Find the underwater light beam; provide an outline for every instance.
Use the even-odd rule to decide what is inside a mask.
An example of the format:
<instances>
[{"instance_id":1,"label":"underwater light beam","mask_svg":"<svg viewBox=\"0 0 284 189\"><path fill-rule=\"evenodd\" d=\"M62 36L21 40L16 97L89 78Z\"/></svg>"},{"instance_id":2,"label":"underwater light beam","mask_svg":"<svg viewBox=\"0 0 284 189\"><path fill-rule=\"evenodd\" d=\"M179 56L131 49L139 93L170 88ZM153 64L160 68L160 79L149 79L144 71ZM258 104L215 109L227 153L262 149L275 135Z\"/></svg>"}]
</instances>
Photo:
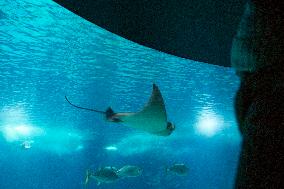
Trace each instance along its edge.
<instances>
[{"instance_id":1,"label":"underwater light beam","mask_svg":"<svg viewBox=\"0 0 284 189\"><path fill-rule=\"evenodd\" d=\"M201 115L199 118L198 122L195 127L197 133L203 135L207 137L211 137L217 134L218 130L219 132L223 124L223 120L219 117L211 112L203 111L202 111Z\"/></svg>"},{"instance_id":2,"label":"underwater light beam","mask_svg":"<svg viewBox=\"0 0 284 189\"><path fill-rule=\"evenodd\" d=\"M20 126L16 126L13 130L17 133L24 136L28 136L31 135L32 129L32 128L26 125L18 125Z\"/></svg>"},{"instance_id":3,"label":"underwater light beam","mask_svg":"<svg viewBox=\"0 0 284 189\"><path fill-rule=\"evenodd\" d=\"M17 141L22 140L24 140L30 137L35 137L33 136L40 135L42 132L43 131L39 128L28 125L23 124L21 125L8 125L4 126L2 130L0 131L2 132L5 139L9 142Z\"/></svg>"}]
</instances>

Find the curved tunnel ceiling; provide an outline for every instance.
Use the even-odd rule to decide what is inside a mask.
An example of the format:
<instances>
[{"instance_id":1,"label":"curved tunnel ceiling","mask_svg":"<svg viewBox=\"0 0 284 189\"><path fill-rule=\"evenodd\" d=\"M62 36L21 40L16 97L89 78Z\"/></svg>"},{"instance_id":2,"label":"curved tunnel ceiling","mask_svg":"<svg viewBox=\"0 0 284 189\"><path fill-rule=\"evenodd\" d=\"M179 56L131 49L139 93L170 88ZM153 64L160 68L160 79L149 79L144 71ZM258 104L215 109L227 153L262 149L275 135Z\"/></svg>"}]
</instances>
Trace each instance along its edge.
<instances>
[{"instance_id":1,"label":"curved tunnel ceiling","mask_svg":"<svg viewBox=\"0 0 284 189\"><path fill-rule=\"evenodd\" d=\"M235 34L243 11L245 0L183 0L185 1L169 0L165 1L159 0L68 0L53 0L56 2L71 11L85 19L111 32L119 35L125 38L151 48L177 56L211 64L219 65L229 67L230 65L230 52L232 39Z\"/></svg>"}]
</instances>

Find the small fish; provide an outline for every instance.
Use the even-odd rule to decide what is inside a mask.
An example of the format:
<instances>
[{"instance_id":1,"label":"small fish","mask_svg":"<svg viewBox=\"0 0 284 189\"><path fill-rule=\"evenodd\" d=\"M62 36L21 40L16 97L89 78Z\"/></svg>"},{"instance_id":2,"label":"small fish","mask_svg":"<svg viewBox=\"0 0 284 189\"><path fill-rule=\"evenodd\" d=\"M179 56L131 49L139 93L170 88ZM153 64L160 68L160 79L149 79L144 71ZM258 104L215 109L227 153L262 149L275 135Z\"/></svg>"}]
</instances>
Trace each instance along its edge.
<instances>
[{"instance_id":1,"label":"small fish","mask_svg":"<svg viewBox=\"0 0 284 189\"><path fill-rule=\"evenodd\" d=\"M29 149L33 146L31 145L35 142L32 140L26 140L21 143L21 147L24 149Z\"/></svg>"},{"instance_id":2,"label":"small fish","mask_svg":"<svg viewBox=\"0 0 284 189\"><path fill-rule=\"evenodd\" d=\"M185 164L174 164L173 166L166 168L167 173L168 172L172 172L176 174L177 175L181 176L185 176L187 175L189 170Z\"/></svg>"},{"instance_id":3,"label":"small fish","mask_svg":"<svg viewBox=\"0 0 284 189\"><path fill-rule=\"evenodd\" d=\"M100 185L102 183L111 183L119 179L119 177L116 172L117 172L117 169L114 167L109 166L101 168L100 168L95 171L87 170L86 174L85 185L87 185L92 177L94 179L97 181L97 185Z\"/></svg>"},{"instance_id":4,"label":"small fish","mask_svg":"<svg viewBox=\"0 0 284 189\"><path fill-rule=\"evenodd\" d=\"M142 169L140 167L136 166L128 165L126 165L124 166L117 171L117 175L122 178L127 177L136 177L141 175L142 173Z\"/></svg>"}]
</instances>

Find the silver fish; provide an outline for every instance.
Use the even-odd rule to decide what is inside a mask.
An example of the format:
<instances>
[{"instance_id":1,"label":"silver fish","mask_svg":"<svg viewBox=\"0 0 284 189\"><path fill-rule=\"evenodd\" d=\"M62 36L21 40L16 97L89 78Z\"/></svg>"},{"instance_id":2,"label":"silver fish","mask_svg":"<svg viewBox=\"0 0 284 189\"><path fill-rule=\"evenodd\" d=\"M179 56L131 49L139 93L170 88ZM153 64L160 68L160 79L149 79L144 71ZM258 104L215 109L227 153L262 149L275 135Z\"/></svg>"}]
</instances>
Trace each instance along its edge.
<instances>
[{"instance_id":1,"label":"silver fish","mask_svg":"<svg viewBox=\"0 0 284 189\"><path fill-rule=\"evenodd\" d=\"M184 164L174 164L173 166L166 168L167 173L168 172L172 172L180 176L185 176L187 175L189 170L187 166Z\"/></svg>"},{"instance_id":2,"label":"silver fish","mask_svg":"<svg viewBox=\"0 0 284 189\"><path fill-rule=\"evenodd\" d=\"M111 183L119 179L119 177L116 172L117 172L117 169L114 167L108 166L106 167L100 168L95 171L89 170L87 170L85 182L85 185L89 183L90 179L92 178L96 180L98 185L100 185L102 183Z\"/></svg>"},{"instance_id":3,"label":"silver fish","mask_svg":"<svg viewBox=\"0 0 284 189\"><path fill-rule=\"evenodd\" d=\"M126 165L124 166L117 171L117 175L120 177L124 178L125 177L136 177L141 175L142 173L142 169L140 167L136 166L128 165Z\"/></svg>"}]
</instances>

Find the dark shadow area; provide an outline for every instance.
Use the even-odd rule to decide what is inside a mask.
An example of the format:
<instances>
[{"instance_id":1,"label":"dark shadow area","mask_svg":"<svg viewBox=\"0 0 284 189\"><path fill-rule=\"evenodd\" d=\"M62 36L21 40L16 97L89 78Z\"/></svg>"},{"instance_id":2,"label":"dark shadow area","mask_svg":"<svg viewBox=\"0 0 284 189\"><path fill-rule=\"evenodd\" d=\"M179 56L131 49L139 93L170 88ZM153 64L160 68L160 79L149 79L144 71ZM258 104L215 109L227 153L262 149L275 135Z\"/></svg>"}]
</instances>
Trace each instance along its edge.
<instances>
[{"instance_id":1,"label":"dark shadow area","mask_svg":"<svg viewBox=\"0 0 284 189\"><path fill-rule=\"evenodd\" d=\"M181 57L202 62L224 66L230 66L230 52L233 35L234 36L242 14L245 0L228 0L224 1L206 0L188 0L182 1L170 0L166 1L152 0L141 0L137 1L129 0L98 0L54 0L54 1L83 18L107 30L116 34L145 46L152 48Z\"/></svg>"}]
</instances>

